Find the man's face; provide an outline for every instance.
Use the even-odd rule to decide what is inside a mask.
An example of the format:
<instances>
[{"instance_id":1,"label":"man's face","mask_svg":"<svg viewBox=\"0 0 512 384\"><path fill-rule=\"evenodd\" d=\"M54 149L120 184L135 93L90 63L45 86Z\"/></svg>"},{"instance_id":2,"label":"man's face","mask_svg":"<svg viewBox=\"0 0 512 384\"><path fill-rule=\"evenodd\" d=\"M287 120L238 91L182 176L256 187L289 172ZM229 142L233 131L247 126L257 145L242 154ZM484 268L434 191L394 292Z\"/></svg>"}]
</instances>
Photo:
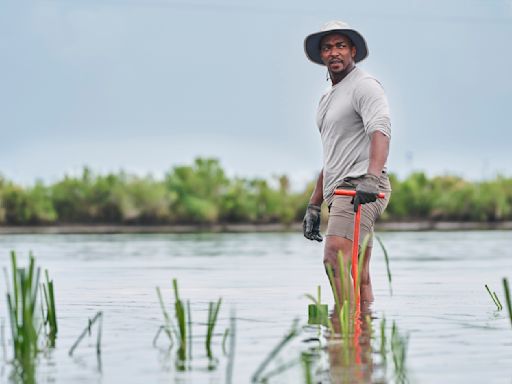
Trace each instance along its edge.
<instances>
[{"instance_id":1,"label":"man's face","mask_svg":"<svg viewBox=\"0 0 512 384\"><path fill-rule=\"evenodd\" d=\"M320 54L323 62L331 73L338 73L343 71L350 67L354 62L354 58L356 54L356 50L347 36L335 33L326 36L321 40L320 47Z\"/></svg>"}]
</instances>

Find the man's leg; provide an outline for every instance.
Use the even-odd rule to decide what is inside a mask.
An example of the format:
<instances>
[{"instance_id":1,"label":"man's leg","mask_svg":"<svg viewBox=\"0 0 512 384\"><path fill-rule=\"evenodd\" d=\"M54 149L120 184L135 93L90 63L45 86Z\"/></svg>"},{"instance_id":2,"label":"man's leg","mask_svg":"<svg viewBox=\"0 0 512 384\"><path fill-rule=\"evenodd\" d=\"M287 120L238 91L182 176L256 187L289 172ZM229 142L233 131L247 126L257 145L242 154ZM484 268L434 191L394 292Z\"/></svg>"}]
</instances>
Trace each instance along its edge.
<instances>
[{"instance_id":1,"label":"man's leg","mask_svg":"<svg viewBox=\"0 0 512 384\"><path fill-rule=\"evenodd\" d=\"M333 272L338 297L341 304L344 300L348 300L353 295L352 282L350 276L350 272L347 267L351 257L352 241L349 239L339 236L329 235L326 239L324 251L324 264L327 270L329 265ZM344 289L341 288L341 275L340 264L338 259L338 255L340 251L343 253L345 269L345 274L348 278L345 285ZM346 298L348 292L349 297Z\"/></svg>"},{"instance_id":2,"label":"man's leg","mask_svg":"<svg viewBox=\"0 0 512 384\"><path fill-rule=\"evenodd\" d=\"M360 275L361 280L360 283L360 297L362 302L366 301L367 302L373 302L374 298L373 293L371 281L370 270L370 262L372 247L368 246L366 249L365 257ZM361 255L358 256L361 257Z\"/></svg>"},{"instance_id":3,"label":"man's leg","mask_svg":"<svg viewBox=\"0 0 512 384\"><path fill-rule=\"evenodd\" d=\"M352 256L352 240L343 237L330 235L326 237L326 241L324 251L324 264L327 269L328 264L332 269L334 276L338 296L341 302L349 297L344 297L342 292L349 293L351 298L353 294L353 281L351 277L351 271L346 267L345 274L348 278L344 290L341 289L341 282L340 267L338 257L339 250L343 253L344 259L344 265L347 266ZM365 301L372 302L374 299L370 274L370 263L372 247L367 247L362 269L360 272L360 295L361 301ZM361 253L358 257L362 257Z\"/></svg>"}]
</instances>

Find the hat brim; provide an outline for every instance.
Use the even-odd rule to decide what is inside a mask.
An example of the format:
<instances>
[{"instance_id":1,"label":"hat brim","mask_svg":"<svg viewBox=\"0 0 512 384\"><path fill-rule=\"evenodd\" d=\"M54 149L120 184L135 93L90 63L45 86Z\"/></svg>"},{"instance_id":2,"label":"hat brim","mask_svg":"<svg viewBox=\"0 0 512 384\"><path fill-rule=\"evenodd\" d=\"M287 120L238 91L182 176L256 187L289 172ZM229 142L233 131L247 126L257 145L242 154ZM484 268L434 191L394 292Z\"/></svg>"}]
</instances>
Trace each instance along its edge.
<instances>
[{"instance_id":1,"label":"hat brim","mask_svg":"<svg viewBox=\"0 0 512 384\"><path fill-rule=\"evenodd\" d=\"M352 29L333 29L333 30L318 32L307 36L304 41L304 47L305 53L309 60L320 65L326 65L321 61L320 50L320 42L324 36L334 33L339 33L347 36L350 38L356 49L356 54L353 60L357 63L365 59L368 55L368 50L366 42L362 35L358 32Z\"/></svg>"}]
</instances>

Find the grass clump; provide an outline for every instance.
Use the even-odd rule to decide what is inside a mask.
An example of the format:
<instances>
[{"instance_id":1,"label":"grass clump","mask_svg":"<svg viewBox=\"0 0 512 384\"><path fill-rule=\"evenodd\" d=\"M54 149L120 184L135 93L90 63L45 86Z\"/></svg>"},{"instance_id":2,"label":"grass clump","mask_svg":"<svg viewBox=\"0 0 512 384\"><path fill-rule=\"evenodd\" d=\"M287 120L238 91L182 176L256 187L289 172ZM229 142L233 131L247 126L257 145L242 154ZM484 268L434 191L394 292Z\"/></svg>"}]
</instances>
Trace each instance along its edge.
<instances>
[{"instance_id":1,"label":"grass clump","mask_svg":"<svg viewBox=\"0 0 512 384\"><path fill-rule=\"evenodd\" d=\"M21 376L24 381L31 381L34 376L35 368L35 359L39 350L38 342L39 338L39 320L36 315L36 311L37 297L40 273L40 268L35 268L35 260L32 254L30 254L28 267L18 269L16 253L12 250L11 255L11 261L12 285L7 294L7 302L11 328L11 335L12 339L14 363L17 373Z\"/></svg>"},{"instance_id":2,"label":"grass clump","mask_svg":"<svg viewBox=\"0 0 512 384\"><path fill-rule=\"evenodd\" d=\"M165 334L170 342L169 350L173 349L177 344L176 357L176 368L180 371L184 371L191 368L192 354L192 334L193 326L190 301L186 300L186 306L184 301L180 296L177 278L173 279L172 283L174 295L174 316L172 316L166 308L159 286L156 288L157 294L164 318L164 324L160 326L153 340L153 344L155 347L161 334ZM206 336L204 344L209 362L208 369L211 370L216 369L218 361L215 359L212 348L212 342L214 335L214 330L217 322L222 300L220 297L217 302L209 302ZM223 350L226 355L226 350L225 343L229 333L227 328L223 340Z\"/></svg>"},{"instance_id":3,"label":"grass clump","mask_svg":"<svg viewBox=\"0 0 512 384\"><path fill-rule=\"evenodd\" d=\"M10 254L11 266L11 280L5 267L4 269L5 276L7 283L7 292L6 296L13 350L13 364L15 368L15 375L21 378L23 382L33 382L35 378L35 367L37 355L46 347L54 347L58 329L57 322L55 295L53 281L49 279L49 272L45 270L46 282L41 285L44 299L38 300L41 271L40 267L36 267L35 257L30 253L27 267L19 267L16 253L12 250ZM45 340L41 340L41 330L44 326L46 331ZM39 313L43 315L40 318Z\"/></svg>"}]
</instances>

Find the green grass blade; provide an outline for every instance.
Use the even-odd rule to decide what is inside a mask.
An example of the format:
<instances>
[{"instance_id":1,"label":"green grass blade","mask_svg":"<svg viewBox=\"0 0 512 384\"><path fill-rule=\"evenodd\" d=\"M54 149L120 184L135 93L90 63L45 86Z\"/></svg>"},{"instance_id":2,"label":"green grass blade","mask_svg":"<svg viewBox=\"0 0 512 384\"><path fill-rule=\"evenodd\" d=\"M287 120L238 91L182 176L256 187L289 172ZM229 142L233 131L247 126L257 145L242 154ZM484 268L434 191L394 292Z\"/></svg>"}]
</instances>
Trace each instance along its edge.
<instances>
[{"instance_id":1,"label":"green grass blade","mask_svg":"<svg viewBox=\"0 0 512 384\"><path fill-rule=\"evenodd\" d=\"M178 326L179 336L179 340L178 357L180 361L179 366L181 367L182 362L186 361L187 353L187 340L186 317L185 310L182 302L179 296L178 286L177 279L173 279L173 286L175 298L175 314Z\"/></svg>"},{"instance_id":2,"label":"green grass blade","mask_svg":"<svg viewBox=\"0 0 512 384\"><path fill-rule=\"evenodd\" d=\"M387 344L386 335L386 321L385 317L383 317L380 324L380 342L381 340L380 346L380 350L379 350L381 357L385 363L387 359L386 342Z\"/></svg>"},{"instance_id":3,"label":"green grass blade","mask_svg":"<svg viewBox=\"0 0 512 384\"><path fill-rule=\"evenodd\" d=\"M213 336L214 328L216 324L220 307L222 302L220 297L216 304L212 302L209 303L208 322L207 327L206 346L207 354L210 359L213 357L211 349L211 343Z\"/></svg>"},{"instance_id":4,"label":"green grass blade","mask_svg":"<svg viewBox=\"0 0 512 384\"><path fill-rule=\"evenodd\" d=\"M344 256L342 251L340 250L337 255L340 273L340 282L341 290L339 300L340 302L348 299L350 302L350 286L349 288L350 282L348 269L346 266ZM338 305L338 312L340 308Z\"/></svg>"},{"instance_id":5,"label":"green grass blade","mask_svg":"<svg viewBox=\"0 0 512 384\"><path fill-rule=\"evenodd\" d=\"M490 290L487 284L485 284L485 287L489 295L493 301L496 306L498 310L500 310L500 306L497 301L495 295L494 297Z\"/></svg>"},{"instance_id":6,"label":"green grass blade","mask_svg":"<svg viewBox=\"0 0 512 384\"><path fill-rule=\"evenodd\" d=\"M502 310L503 308L503 306L500 301L496 293L496 292L493 291L493 296L498 304L499 306L499 310Z\"/></svg>"},{"instance_id":7,"label":"green grass blade","mask_svg":"<svg viewBox=\"0 0 512 384\"><path fill-rule=\"evenodd\" d=\"M305 297L309 299L314 303L312 304L318 305L317 297L316 299L313 295L307 293L303 295L305 296Z\"/></svg>"},{"instance_id":8,"label":"green grass blade","mask_svg":"<svg viewBox=\"0 0 512 384\"><path fill-rule=\"evenodd\" d=\"M228 357L228 361L226 365L226 384L232 384L232 380L234 367L235 354L236 344L236 321L235 312L232 308L230 318L230 337L229 335L230 344Z\"/></svg>"},{"instance_id":9,"label":"green grass blade","mask_svg":"<svg viewBox=\"0 0 512 384\"><path fill-rule=\"evenodd\" d=\"M251 382L255 383L259 381L262 374L271 361L275 358L284 347L299 334L298 325L298 320L294 320L294 321L290 330L282 339L271 351L259 366L253 375Z\"/></svg>"},{"instance_id":10,"label":"green grass blade","mask_svg":"<svg viewBox=\"0 0 512 384\"><path fill-rule=\"evenodd\" d=\"M326 268L334 298L335 300L336 307L336 311L339 311L341 307L340 308L340 303L339 299L335 282L335 279L332 267L330 264L326 264L325 268Z\"/></svg>"},{"instance_id":11,"label":"green grass blade","mask_svg":"<svg viewBox=\"0 0 512 384\"><path fill-rule=\"evenodd\" d=\"M102 312L100 311L96 313L96 314L92 319L88 319L88 324L71 347L67 355L72 356L75 350L78 346L79 344L87 334L91 335L91 328L94 323L100 318L102 317ZM97 351L101 340L101 336L99 336L97 344Z\"/></svg>"},{"instance_id":12,"label":"green grass blade","mask_svg":"<svg viewBox=\"0 0 512 384\"><path fill-rule=\"evenodd\" d=\"M191 313L190 302L191 301L187 300L187 315L188 335L188 348L189 358L191 361L192 357L192 326Z\"/></svg>"},{"instance_id":13,"label":"green grass blade","mask_svg":"<svg viewBox=\"0 0 512 384\"><path fill-rule=\"evenodd\" d=\"M19 300L19 283L18 278L17 259L15 251L11 251L12 281L13 304L12 308L15 321L14 322L17 328L18 322L19 310L18 306Z\"/></svg>"},{"instance_id":14,"label":"green grass blade","mask_svg":"<svg viewBox=\"0 0 512 384\"><path fill-rule=\"evenodd\" d=\"M230 329L228 328L226 328L224 334L223 333L222 344L222 350L224 355L226 356L227 354L227 349L226 344L230 331Z\"/></svg>"},{"instance_id":15,"label":"green grass blade","mask_svg":"<svg viewBox=\"0 0 512 384\"><path fill-rule=\"evenodd\" d=\"M174 339L172 334L174 333L176 339L179 339L178 331L175 328L170 316L165 307L164 301L159 287L156 287L157 294L162 312L164 317L164 320L166 325L164 328L165 332L167 335L171 343L171 345L174 345Z\"/></svg>"},{"instance_id":16,"label":"green grass blade","mask_svg":"<svg viewBox=\"0 0 512 384\"><path fill-rule=\"evenodd\" d=\"M390 296L391 295L393 294L392 285L392 276L390 267L389 256L387 250L384 245L383 242L380 237L375 235L375 237L377 240L383 252L385 261L387 274L390 292Z\"/></svg>"},{"instance_id":17,"label":"green grass blade","mask_svg":"<svg viewBox=\"0 0 512 384\"><path fill-rule=\"evenodd\" d=\"M512 326L512 303L510 291L508 282L507 278L503 278L503 285L505 293L505 301L507 308L511 324Z\"/></svg>"}]
</instances>

